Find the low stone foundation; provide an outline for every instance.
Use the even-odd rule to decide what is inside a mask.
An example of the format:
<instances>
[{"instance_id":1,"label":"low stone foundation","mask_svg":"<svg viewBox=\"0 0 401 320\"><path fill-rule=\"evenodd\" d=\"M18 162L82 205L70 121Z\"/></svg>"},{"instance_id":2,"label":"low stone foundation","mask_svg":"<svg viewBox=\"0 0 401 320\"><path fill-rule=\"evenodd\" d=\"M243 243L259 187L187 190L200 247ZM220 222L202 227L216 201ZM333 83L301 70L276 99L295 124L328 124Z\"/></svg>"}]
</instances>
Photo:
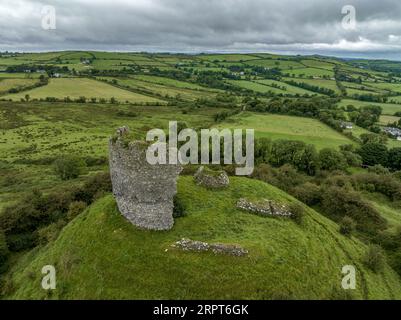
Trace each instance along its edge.
<instances>
[{"instance_id":1,"label":"low stone foundation","mask_svg":"<svg viewBox=\"0 0 401 320\"><path fill-rule=\"evenodd\" d=\"M222 254L234 256L238 256L238 257L247 255L248 251L237 245L215 243L217 244L209 244L205 242L197 241L192 240L184 238L172 245L173 247L178 248L182 250L187 251L203 252L210 251L216 254Z\"/></svg>"},{"instance_id":2,"label":"low stone foundation","mask_svg":"<svg viewBox=\"0 0 401 320\"><path fill-rule=\"evenodd\" d=\"M202 166L198 170L195 174L194 177L196 184L203 186L207 188L216 189L224 188L228 186L229 184L229 178L226 172L222 170L220 171L212 171Z\"/></svg>"},{"instance_id":3,"label":"low stone foundation","mask_svg":"<svg viewBox=\"0 0 401 320\"><path fill-rule=\"evenodd\" d=\"M287 206L283 205L271 200L264 200L258 203L254 203L242 198L238 200L236 206L237 208L263 216L272 216L291 217L292 215Z\"/></svg>"}]
</instances>

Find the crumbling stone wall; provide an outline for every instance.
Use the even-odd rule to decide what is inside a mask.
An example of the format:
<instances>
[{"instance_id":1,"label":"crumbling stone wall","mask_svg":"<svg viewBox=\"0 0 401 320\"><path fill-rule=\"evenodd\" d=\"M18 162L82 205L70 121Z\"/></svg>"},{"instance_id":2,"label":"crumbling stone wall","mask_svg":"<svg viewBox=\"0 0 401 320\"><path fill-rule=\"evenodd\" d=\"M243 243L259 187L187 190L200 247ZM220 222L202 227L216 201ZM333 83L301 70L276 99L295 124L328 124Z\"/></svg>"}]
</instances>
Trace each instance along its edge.
<instances>
[{"instance_id":1,"label":"crumbling stone wall","mask_svg":"<svg viewBox=\"0 0 401 320\"><path fill-rule=\"evenodd\" d=\"M229 184L229 178L227 174L224 170L216 171L206 170L205 167L201 166L197 171L194 176L194 177L196 184L212 189L218 189L225 188L230 185Z\"/></svg>"},{"instance_id":2,"label":"crumbling stone wall","mask_svg":"<svg viewBox=\"0 0 401 320\"><path fill-rule=\"evenodd\" d=\"M173 198L177 191L177 178L182 169L181 165L151 165L147 162L146 157L147 143L136 141L128 143L124 140L124 136L128 134L128 130L125 128L117 130L117 137L110 139L109 145L110 161L110 169L113 192L120 212L132 223L138 227L153 230L168 230L172 228L174 223L173 214Z\"/></svg>"},{"instance_id":3,"label":"crumbling stone wall","mask_svg":"<svg viewBox=\"0 0 401 320\"><path fill-rule=\"evenodd\" d=\"M240 198L237 203L236 207L245 211L247 211L263 216L274 216L291 217L292 215L287 206L283 205L271 200L266 200L260 201L256 203L251 202L246 199Z\"/></svg>"},{"instance_id":4,"label":"crumbling stone wall","mask_svg":"<svg viewBox=\"0 0 401 320\"><path fill-rule=\"evenodd\" d=\"M183 238L172 245L174 247L186 251L203 252L210 251L215 254L219 254L235 256L239 257L244 256L248 254L248 250L245 249L238 245L232 244L213 243L211 244L204 242Z\"/></svg>"}]
</instances>

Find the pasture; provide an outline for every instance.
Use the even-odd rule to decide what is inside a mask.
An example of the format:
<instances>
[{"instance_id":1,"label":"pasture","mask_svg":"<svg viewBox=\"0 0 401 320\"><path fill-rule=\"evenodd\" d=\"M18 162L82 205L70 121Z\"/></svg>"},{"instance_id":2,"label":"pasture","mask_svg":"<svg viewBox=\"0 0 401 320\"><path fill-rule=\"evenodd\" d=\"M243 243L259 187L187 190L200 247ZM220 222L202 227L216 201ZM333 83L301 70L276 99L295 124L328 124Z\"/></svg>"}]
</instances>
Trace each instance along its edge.
<instances>
[{"instance_id":1,"label":"pasture","mask_svg":"<svg viewBox=\"0 0 401 320\"><path fill-rule=\"evenodd\" d=\"M383 111L382 110L383 115L388 115L392 116L393 115L397 112L401 112L401 104L382 103L370 102L356 100L346 99L342 99L338 105L342 107L346 107L349 105L353 105L353 106L358 108L363 106L374 105L379 106L381 107Z\"/></svg>"},{"instance_id":2,"label":"pasture","mask_svg":"<svg viewBox=\"0 0 401 320\"><path fill-rule=\"evenodd\" d=\"M31 86L38 82L37 80L24 78L19 78L1 79L0 77L0 94L8 93L11 89L22 90L23 88Z\"/></svg>"},{"instance_id":3,"label":"pasture","mask_svg":"<svg viewBox=\"0 0 401 320\"><path fill-rule=\"evenodd\" d=\"M212 97L216 95L216 90L209 90L199 86L192 86L192 89L184 88L184 84L181 82L175 82L174 85L168 81L164 81L164 84L159 84L161 80L156 78L153 82L151 78L138 78L136 77L124 78L101 77L98 79L103 79L109 81L116 81L117 84L123 87L129 88L141 92L145 92L156 97L163 98L174 98L179 97L185 100L195 100L199 98L203 98ZM191 87L189 83L186 87Z\"/></svg>"},{"instance_id":4,"label":"pasture","mask_svg":"<svg viewBox=\"0 0 401 320\"><path fill-rule=\"evenodd\" d=\"M309 67L307 68L300 68L288 70L285 71L285 73L290 75L293 77L302 77L300 78L307 77L327 77L331 78L334 77L334 73L332 70L313 68L314 67Z\"/></svg>"},{"instance_id":5,"label":"pasture","mask_svg":"<svg viewBox=\"0 0 401 320\"><path fill-rule=\"evenodd\" d=\"M163 101L155 98L121 89L102 82L86 78L62 78L60 79L51 79L48 85L46 86L23 92L17 94L13 94L5 96L2 98L18 101L27 94L29 95L31 99L45 99L48 97L52 97L62 99L68 97L72 99L77 99L83 96L89 99L90 98L103 99L109 100L114 97L116 99L121 102L140 103L159 103Z\"/></svg>"},{"instance_id":6,"label":"pasture","mask_svg":"<svg viewBox=\"0 0 401 320\"><path fill-rule=\"evenodd\" d=\"M306 143L315 145L317 149L321 149L329 147L333 148L337 148L341 145L352 144L351 140L317 120L313 119L298 117L278 115L268 114L259 114L247 112L232 117L220 124L216 125L217 128L244 129L255 129L255 133L256 137L263 137L275 140L281 139L301 141Z\"/></svg>"}]
</instances>

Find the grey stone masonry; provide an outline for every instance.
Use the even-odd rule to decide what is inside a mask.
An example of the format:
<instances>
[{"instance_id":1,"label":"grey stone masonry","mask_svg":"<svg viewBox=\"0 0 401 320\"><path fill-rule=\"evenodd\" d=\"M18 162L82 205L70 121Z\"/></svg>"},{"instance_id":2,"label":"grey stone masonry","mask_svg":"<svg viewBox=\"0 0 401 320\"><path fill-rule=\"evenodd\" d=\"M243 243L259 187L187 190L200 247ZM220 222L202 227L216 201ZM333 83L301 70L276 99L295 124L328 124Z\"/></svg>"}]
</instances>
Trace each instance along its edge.
<instances>
[{"instance_id":1,"label":"grey stone masonry","mask_svg":"<svg viewBox=\"0 0 401 320\"><path fill-rule=\"evenodd\" d=\"M174 223L173 214L174 205L173 200L177 190L177 178L182 169L181 165L158 164L152 165L147 162L146 157L147 143L140 141L126 142L123 137L129 133L128 128L122 128L117 131L117 137L110 139L109 146L110 172L114 195L120 212L132 223L141 228L153 230L168 230L172 228Z\"/></svg>"},{"instance_id":2,"label":"grey stone masonry","mask_svg":"<svg viewBox=\"0 0 401 320\"><path fill-rule=\"evenodd\" d=\"M240 198L237 203L236 207L245 211L247 211L263 216L276 216L289 217L293 215L286 206L275 202L270 200L264 200L261 202L255 203L251 202L246 199Z\"/></svg>"},{"instance_id":3,"label":"grey stone masonry","mask_svg":"<svg viewBox=\"0 0 401 320\"><path fill-rule=\"evenodd\" d=\"M233 244L227 244L217 243L211 244L204 242L183 238L172 245L173 247L178 248L184 251L205 252L210 251L217 255L219 254L235 256L240 257L245 256L249 253L248 250L242 248L241 246Z\"/></svg>"},{"instance_id":4,"label":"grey stone masonry","mask_svg":"<svg viewBox=\"0 0 401 320\"><path fill-rule=\"evenodd\" d=\"M227 187L230 183L229 178L226 172L222 170L218 171L216 171L206 170L205 167L201 166L197 171L194 176L194 177L196 184L203 186L207 188L215 189L219 189Z\"/></svg>"}]
</instances>

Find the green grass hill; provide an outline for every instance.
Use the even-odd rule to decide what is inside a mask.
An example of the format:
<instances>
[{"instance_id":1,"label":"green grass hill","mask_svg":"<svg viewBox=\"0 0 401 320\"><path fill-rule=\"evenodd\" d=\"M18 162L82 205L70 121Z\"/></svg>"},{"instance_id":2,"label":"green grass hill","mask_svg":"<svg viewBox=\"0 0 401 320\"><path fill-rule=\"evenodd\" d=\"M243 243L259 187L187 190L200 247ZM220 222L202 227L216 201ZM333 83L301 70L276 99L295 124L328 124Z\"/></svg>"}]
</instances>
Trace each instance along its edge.
<instances>
[{"instance_id":1,"label":"green grass hill","mask_svg":"<svg viewBox=\"0 0 401 320\"><path fill-rule=\"evenodd\" d=\"M366 267L363 261L367 247L355 238L348 238L338 233L338 226L310 208L305 207L306 217L300 226L290 219L261 217L236 209L235 204L242 196L252 200L269 199L284 203L297 202L294 198L265 183L247 178L232 177L230 186L226 190L212 191L195 185L192 177L182 176L177 187L179 198L186 208L187 215L177 219L174 228L168 232L155 232L138 230L121 216L111 195L102 198L64 228L58 239L44 247L38 248L24 255L11 270L6 298L21 299L240 299L340 299L344 298L365 299L380 299L401 298L401 282L393 270L386 265L380 273L375 273ZM237 244L250 251L246 257L235 257L205 253L185 252L170 246L182 238L187 238L213 243ZM41 289L41 267L54 264L57 271L57 289L50 293ZM357 270L357 289L345 292L341 287L342 270L343 265L354 265Z\"/></svg>"}]
</instances>

